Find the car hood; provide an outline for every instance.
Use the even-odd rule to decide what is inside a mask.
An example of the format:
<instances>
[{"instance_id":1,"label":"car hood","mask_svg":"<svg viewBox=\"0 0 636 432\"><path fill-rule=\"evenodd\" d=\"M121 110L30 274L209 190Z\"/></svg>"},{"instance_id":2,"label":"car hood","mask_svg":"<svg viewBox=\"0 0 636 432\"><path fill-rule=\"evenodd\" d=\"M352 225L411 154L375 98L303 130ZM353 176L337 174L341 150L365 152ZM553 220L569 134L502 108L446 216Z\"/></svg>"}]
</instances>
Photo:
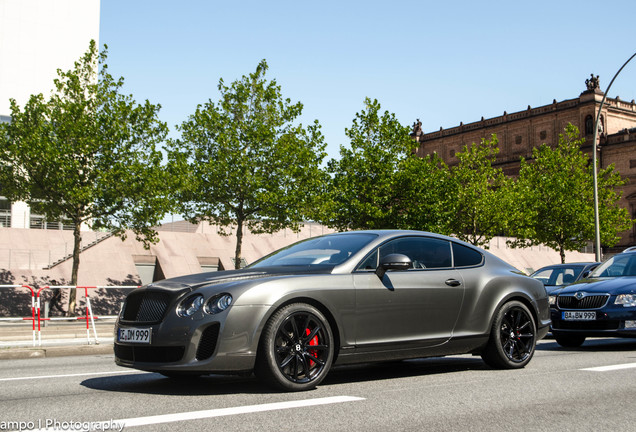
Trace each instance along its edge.
<instances>
[{"instance_id":1,"label":"car hood","mask_svg":"<svg viewBox=\"0 0 636 432\"><path fill-rule=\"evenodd\" d=\"M625 277L588 279L578 282L563 288L559 294L573 294L577 292L598 293L608 293L612 294L619 293L631 293L636 292L636 276L629 276Z\"/></svg>"},{"instance_id":2,"label":"car hood","mask_svg":"<svg viewBox=\"0 0 636 432\"><path fill-rule=\"evenodd\" d=\"M199 273L177 277L154 282L142 288L151 289L156 288L177 291L188 290L192 291L201 288L217 285L221 288L225 288L229 284L253 281L268 278L290 276L299 276L313 274L328 274L332 272L334 266L317 266L300 266L266 267L261 268Z\"/></svg>"}]
</instances>

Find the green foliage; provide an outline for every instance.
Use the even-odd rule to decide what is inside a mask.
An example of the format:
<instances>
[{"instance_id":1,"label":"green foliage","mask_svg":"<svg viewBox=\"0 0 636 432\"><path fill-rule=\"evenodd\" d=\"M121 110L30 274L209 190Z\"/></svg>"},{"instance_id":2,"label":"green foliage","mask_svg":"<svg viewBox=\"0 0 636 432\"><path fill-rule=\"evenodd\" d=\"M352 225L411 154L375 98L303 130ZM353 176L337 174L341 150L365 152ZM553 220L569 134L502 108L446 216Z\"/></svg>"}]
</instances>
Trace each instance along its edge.
<instances>
[{"instance_id":1,"label":"green foliage","mask_svg":"<svg viewBox=\"0 0 636 432\"><path fill-rule=\"evenodd\" d=\"M332 175L329 191L321 219L328 225L340 229L380 229L397 227L400 212L398 174L404 161L410 157L416 144L409 138L409 130L398 122L394 115L386 111L381 115L379 101L366 98L365 109L356 114L351 128L345 131L350 140L350 148L340 146L340 159L328 161L328 172Z\"/></svg>"},{"instance_id":2,"label":"green foliage","mask_svg":"<svg viewBox=\"0 0 636 432\"><path fill-rule=\"evenodd\" d=\"M351 148L341 147L339 160L330 161L328 169L332 177L322 219L328 225L341 229L414 229L456 235L475 244L483 244L502 229L501 214L503 190L507 182L501 171L491 166L497 152L496 138L465 149L464 153L458 154L460 161L458 166L450 168L435 154L419 158L414 151L417 145L410 137L409 128L401 125L393 114L386 111L381 115L378 100L365 99L365 109L357 114L352 126L346 132L351 141Z\"/></svg>"},{"instance_id":3,"label":"green foliage","mask_svg":"<svg viewBox=\"0 0 636 432\"><path fill-rule=\"evenodd\" d=\"M396 201L400 203L397 215L396 228L428 231L448 235L452 234L451 223L454 217L454 208L450 204L454 197L455 185L452 178L450 169L436 153L419 158L415 153L408 155L402 162L396 176Z\"/></svg>"},{"instance_id":4,"label":"green foliage","mask_svg":"<svg viewBox=\"0 0 636 432\"><path fill-rule=\"evenodd\" d=\"M558 146L554 149L545 144L533 150L532 161L522 160L519 177L516 183L514 193L518 209L513 219L514 233L518 239L515 245L544 244L559 251L563 263L565 259L565 250L578 250L594 239L593 192L593 168L587 155L579 149L584 140L579 139L579 130L571 124L566 127L565 134L560 134ZM618 205L620 196L616 188L626 183L612 165L599 171L598 179L600 224L602 242L609 247L619 241L618 233L629 228L631 223L626 210Z\"/></svg>"},{"instance_id":5,"label":"green foliage","mask_svg":"<svg viewBox=\"0 0 636 432\"><path fill-rule=\"evenodd\" d=\"M274 80L266 81L267 62L262 60L254 73L235 81L228 87L221 78L218 86L221 96L217 104L211 100L200 106L180 127L181 139L170 141L168 146L169 170L180 185L175 194L175 199L186 219L195 222L205 220L224 226L237 225L237 247L235 258L236 264L240 263L242 234L244 225L253 233L270 233L287 227L297 229L314 204L325 180L320 165L325 156L325 144L317 121L307 127L293 123L301 115L303 106L300 102L292 104L289 99L283 99L280 88Z\"/></svg>"},{"instance_id":6,"label":"green foliage","mask_svg":"<svg viewBox=\"0 0 636 432\"><path fill-rule=\"evenodd\" d=\"M58 78L54 81L55 90L47 101L42 94L32 95L22 111L13 99L11 105L11 122L3 125L0 134L0 179L2 194L13 200L24 200L31 206L33 212L42 214L50 221L64 218L73 224L75 231L74 265L70 284L76 284L79 258L80 224L85 223L96 229L107 229L124 238L126 229L132 229L140 240L147 242L156 240L156 234L151 227L158 224L169 208L165 192L167 180L161 167L162 155L155 147L167 135L167 126L156 117L161 106L148 103L137 104L132 97L120 94L123 78L115 80L108 72L105 49L100 55L93 40L88 50L74 65L74 69L64 72L58 69Z\"/></svg>"},{"instance_id":7,"label":"green foliage","mask_svg":"<svg viewBox=\"0 0 636 432\"><path fill-rule=\"evenodd\" d=\"M452 195L447 204L448 208L452 208L453 217L449 221L448 231L456 235L462 240L478 246L487 245L491 238L502 233L506 227L506 213L510 202L509 193L511 180L504 175L501 169L493 167L499 152L497 136L493 135L490 140L482 139L480 143L464 147L462 152L455 154L460 163L450 168L452 184Z\"/></svg>"}]
</instances>

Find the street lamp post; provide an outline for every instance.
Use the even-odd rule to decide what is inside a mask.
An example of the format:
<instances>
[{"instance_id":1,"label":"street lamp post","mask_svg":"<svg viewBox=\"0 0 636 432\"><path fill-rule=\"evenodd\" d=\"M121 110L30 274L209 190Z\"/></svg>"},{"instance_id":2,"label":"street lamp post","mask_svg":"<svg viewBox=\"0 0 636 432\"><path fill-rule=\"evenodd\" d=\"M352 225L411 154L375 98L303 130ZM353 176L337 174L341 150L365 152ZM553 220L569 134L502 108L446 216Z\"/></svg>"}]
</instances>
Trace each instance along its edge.
<instances>
[{"instance_id":1,"label":"street lamp post","mask_svg":"<svg viewBox=\"0 0 636 432\"><path fill-rule=\"evenodd\" d=\"M592 152L593 156L593 172L594 206L595 228L595 257L596 261L601 261L600 223L599 214L598 189L598 179L597 154L598 126L604 102L614 81L622 70L636 55L635 52L621 67L615 74L607 88L604 94L598 111L594 125L593 150Z\"/></svg>"}]
</instances>

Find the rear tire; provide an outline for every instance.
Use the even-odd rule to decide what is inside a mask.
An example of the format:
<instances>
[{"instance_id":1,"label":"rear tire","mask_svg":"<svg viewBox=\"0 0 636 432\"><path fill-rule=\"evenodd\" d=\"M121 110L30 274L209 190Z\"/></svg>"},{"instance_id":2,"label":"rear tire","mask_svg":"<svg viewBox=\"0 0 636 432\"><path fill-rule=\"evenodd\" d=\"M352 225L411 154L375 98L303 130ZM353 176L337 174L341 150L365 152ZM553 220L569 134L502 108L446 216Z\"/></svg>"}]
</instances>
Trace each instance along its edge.
<instances>
[{"instance_id":1,"label":"rear tire","mask_svg":"<svg viewBox=\"0 0 636 432\"><path fill-rule=\"evenodd\" d=\"M525 305L518 301L510 301L502 306L496 314L491 330L489 341L481 355L483 360L491 367L499 369L510 369L523 368L532 358L535 350L536 342L536 325L533 316Z\"/></svg>"},{"instance_id":2,"label":"rear tire","mask_svg":"<svg viewBox=\"0 0 636 432\"><path fill-rule=\"evenodd\" d=\"M274 313L267 323L262 334L255 370L257 376L270 385L285 391L302 391L311 389L320 384L329 371L333 361L334 353L334 339L328 321L318 309L310 305L302 303L294 303L286 306Z\"/></svg>"}]
</instances>

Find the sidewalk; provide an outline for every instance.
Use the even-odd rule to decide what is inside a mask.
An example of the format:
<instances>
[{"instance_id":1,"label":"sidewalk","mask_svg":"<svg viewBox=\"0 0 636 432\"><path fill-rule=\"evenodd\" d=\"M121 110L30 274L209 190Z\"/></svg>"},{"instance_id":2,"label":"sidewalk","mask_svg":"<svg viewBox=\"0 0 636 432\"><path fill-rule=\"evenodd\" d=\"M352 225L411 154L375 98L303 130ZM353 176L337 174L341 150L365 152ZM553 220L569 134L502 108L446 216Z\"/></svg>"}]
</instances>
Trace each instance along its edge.
<instances>
[{"instance_id":1,"label":"sidewalk","mask_svg":"<svg viewBox=\"0 0 636 432\"><path fill-rule=\"evenodd\" d=\"M38 340L37 325L36 323L35 347L33 343L33 329L31 321L22 321L0 322L0 360L67 356L101 354L113 354L113 336L115 320L111 319L95 320L95 327L97 338L97 344L95 340L95 334L91 326L89 333L90 338L87 338L86 321L76 319L67 321L50 321L46 327L41 327L40 338Z\"/></svg>"}]
</instances>

